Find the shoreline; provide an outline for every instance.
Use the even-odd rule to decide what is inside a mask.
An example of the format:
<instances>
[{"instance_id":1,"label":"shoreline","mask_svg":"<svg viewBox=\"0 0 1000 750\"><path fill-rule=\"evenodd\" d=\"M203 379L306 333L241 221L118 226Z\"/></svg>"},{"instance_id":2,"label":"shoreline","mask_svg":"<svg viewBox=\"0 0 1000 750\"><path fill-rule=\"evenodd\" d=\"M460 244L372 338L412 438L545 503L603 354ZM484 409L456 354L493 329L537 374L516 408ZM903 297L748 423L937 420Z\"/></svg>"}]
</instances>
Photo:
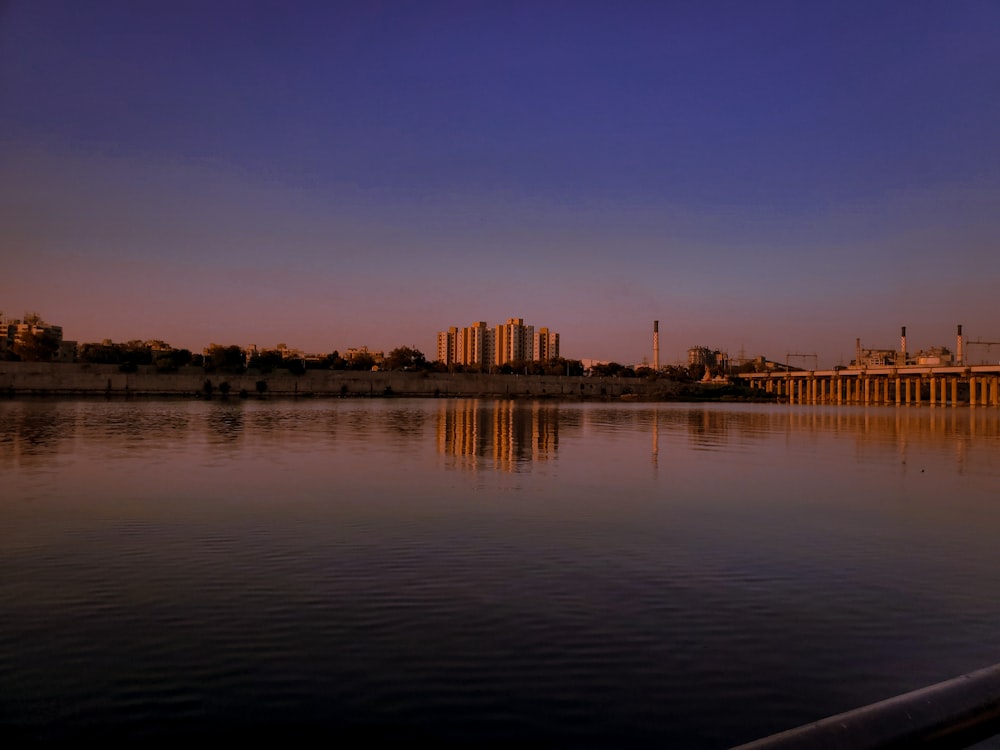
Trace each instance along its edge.
<instances>
[{"instance_id":1,"label":"shoreline","mask_svg":"<svg viewBox=\"0 0 1000 750\"><path fill-rule=\"evenodd\" d=\"M133 372L122 372L117 365L0 362L0 396L8 399L65 398L147 399L166 398L228 399L311 398L492 398L524 400L604 401L770 401L776 399L761 399L740 385L692 383L663 379L575 376L509 375L461 373L389 372L308 370L299 376L282 370L266 373L248 371L241 374L206 372L201 368L186 367L173 372L159 372L153 367L139 367Z\"/></svg>"}]
</instances>

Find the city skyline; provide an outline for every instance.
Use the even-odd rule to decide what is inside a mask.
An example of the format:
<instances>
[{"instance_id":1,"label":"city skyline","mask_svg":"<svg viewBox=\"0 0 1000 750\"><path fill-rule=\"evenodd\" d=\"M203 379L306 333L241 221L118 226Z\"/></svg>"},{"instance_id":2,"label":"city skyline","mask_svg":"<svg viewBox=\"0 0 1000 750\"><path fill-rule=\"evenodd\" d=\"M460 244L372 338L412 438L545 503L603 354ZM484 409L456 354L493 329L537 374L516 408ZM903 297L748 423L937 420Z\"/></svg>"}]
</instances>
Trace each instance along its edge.
<instances>
[{"instance_id":1,"label":"city skyline","mask_svg":"<svg viewBox=\"0 0 1000 750\"><path fill-rule=\"evenodd\" d=\"M461 328L454 326L437 333L437 350L426 352L418 349L428 362L456 365L486 367L514 362L543 362L562 359L581 361L586 368L592 364L613 364L614 360L562 357L559 332L525 323L522 318L509 318L503 323L489 325L483 320ZM950 365L989 365L1000 356L1000 342L969 338L958 323L953 343L914 347L908 345L907 327L902 325L898 347L871 347L857 338L851 366L876 367L903 365L935 366ZM749 363L797 369L825 369L816 353L786 353L783 360L772 353L731 353L727 350L701 345L689 347L684 360L665 363L659 360L658 321L653 321L651 357L623 361L616 364L661 370L674 366L706 365L713 370L737 369ZM58 346L52 353L52 362L75 362L78 348L102 345L129 346L140 344L158 351L177 351L183 349L163 340L146 337L117 341L105 337L99 340L81 341L63 338L63 327L48 321L36 311L27 312L20 318L0 312L0 353L20 341L27 330L42 335L49 331ZM386 352L365 345L341 347L320 351L306 351L283 342L268 344L237 342L210 342L198 347L187 347L189 354L201 352L207 355L212 348L239 348L249 357L251 353L280 353L282 358L316 359L338 354L351 360L356 354L373 355L378 363ZM389 350L411 348L404 344Z\"/></svg>"},{"instance_id":2,"label":"city skyline","mask_svg":"<svg viewBox=\"0 0 1000 750\"><path fill-rule=\"evenodd\" d=\"M1000 274L1000 101L1000 6L978 3L718 4L557 2L536 4L246 2L156 7L114 0L90 4L14 1L0 6L0 164L0 308L11 317L35 309L77 341L159 339L195 351L211 342L289 346L307 351L415 346L433 358L437 333L462 320L537 319L561 334L563 357L637 363L652 358L652 320L660 320L660 362L682 362L693 345L781 360L790 352L817 354L820 368L851 361L858 337L866 348L894 348L905 324L914 349L951 345L958 322L969 340L1000 341L994 298Z\"/></svg>"}]
</instances>

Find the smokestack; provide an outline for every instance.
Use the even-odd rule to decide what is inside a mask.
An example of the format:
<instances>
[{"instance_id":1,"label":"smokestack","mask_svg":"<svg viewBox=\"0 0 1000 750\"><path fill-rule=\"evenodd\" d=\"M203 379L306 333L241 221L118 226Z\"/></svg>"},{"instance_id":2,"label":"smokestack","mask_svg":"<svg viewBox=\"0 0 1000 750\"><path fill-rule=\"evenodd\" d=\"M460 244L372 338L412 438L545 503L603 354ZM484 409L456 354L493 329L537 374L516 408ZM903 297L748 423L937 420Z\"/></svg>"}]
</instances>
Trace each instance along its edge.
<instances>
[{"instance_id":1,"label":"smokestack","mask_svg":"<svg viewBox=\"0 0 1000 750\"><path fill-rule=\"evenodd\" d=\"M960 366L964 364L963 339L962 330L962 326L960 323L957 327L956 363L956 364Z\"/></svg>"},{"instance_id":2,"label":"smokestack","mask_svg":"<svg viewBox=\"0 0 1000 750\"><path fill-rule=\"evenodd\" d=\"M900 364L905 366L907 363L907 356L906 333L906 327L902 325L901 332L901 362Z\"/></svg>"},{"instance_id":3,"label":"smokestack","mask_svg":"<svg viewBox=\"0 0 1000 750\"><path fill-rule=\"evenodd\" d=\"M857 337L856 342L856 361L855 359L856 366L860 368L862 366L861 357L861 339Z\"/></svg>"},{"instance_id":4,"label":"smokestack","mask_svg":"<svg viewBox=\"0 0 1000 750\"><path fill-rule=\"evenodd\" d=\"M654 320L653 331L653 367L655 371L659 371L660 367L659 356L659 341L658 320Z\"/></svg>"}]
</instances>

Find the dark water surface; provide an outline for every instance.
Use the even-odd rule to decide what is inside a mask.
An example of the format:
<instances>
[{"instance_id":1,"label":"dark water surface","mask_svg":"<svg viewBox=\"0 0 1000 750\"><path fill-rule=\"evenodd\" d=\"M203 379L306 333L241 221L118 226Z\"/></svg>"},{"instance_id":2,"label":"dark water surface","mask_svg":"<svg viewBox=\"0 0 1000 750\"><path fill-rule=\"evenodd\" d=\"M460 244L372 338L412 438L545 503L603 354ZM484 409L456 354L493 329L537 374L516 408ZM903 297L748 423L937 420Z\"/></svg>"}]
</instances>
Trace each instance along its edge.
<instances>
[{"instance_id":1,"label":"dark water surface","mask_svg":"<svg viewBox=\"0 0 1000 750\"><path fill-rule=\"evenodd\" d=\"M24 741L123 740L321 736L352 741L428 739L440 745L721 748L1000 662L1000 413L992 409L563 404L441 400L218 401L0 402L0 736Z\"/></svg>"}]
</instances>

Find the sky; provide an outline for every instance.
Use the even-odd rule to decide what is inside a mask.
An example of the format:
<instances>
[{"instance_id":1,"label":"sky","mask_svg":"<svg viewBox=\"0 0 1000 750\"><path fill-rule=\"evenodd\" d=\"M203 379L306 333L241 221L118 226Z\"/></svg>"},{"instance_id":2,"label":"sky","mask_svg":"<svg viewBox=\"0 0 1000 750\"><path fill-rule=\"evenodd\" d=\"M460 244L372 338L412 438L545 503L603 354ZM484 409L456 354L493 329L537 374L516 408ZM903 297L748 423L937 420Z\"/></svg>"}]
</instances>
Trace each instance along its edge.
<instances>
[{"instance_id":1,"label":"sky","mask_svg":"<svg viewBox=\"0 0 1000 750\"><path fill-rule=\"evenodd\" d=\"M214 0L0 0L0 311L12 318L33 310L77 341L159 339L197 352L211 343L294 347L310 352L415 346L434 359L438 330L517 317L560 333L562 356L636 363L652 358L652 322L660 322L661 363L681 361L693 345L783 361L791 354L815 354L821 368L849 362L856 346L896 349L905 324L909 351L954 343L957 323L970 341L1000 341L1000 2L629 1L437 2Z\"/></svg>"}]
</instances>

